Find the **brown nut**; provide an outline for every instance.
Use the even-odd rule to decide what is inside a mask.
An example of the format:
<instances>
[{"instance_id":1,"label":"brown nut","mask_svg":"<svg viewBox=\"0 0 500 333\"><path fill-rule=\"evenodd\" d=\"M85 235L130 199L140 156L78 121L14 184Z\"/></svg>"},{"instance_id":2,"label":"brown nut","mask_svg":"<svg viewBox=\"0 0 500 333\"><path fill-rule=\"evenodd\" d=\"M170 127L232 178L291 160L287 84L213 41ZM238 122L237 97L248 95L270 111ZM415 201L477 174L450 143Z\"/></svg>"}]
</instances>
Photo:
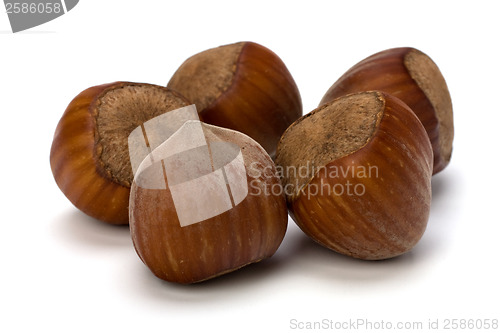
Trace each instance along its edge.
<instances>
[{"instance_id":1,"label":"brown nut","mask_svg":"<svg viewBox=\"0 0 500 333\"><path fill-rule=\"evenodd\" d=\"M280 179L272 160L262 147L250 137L235 131L197 122L188 122L170 138L150 154L151 159L146 158L139 169L132 185L130 199L130 226L133 243L140 258L157 277L168 281L186 284L203 281L229 272L271 256L275 253L283 239L286 230L288 218L286 203L281 187ZM177 153L173 155L162 155L162 151L171 152L170 144L175 145ZM207 144L199 145L195 142L205 140Z\"/></svg>"},{"instance_id":2,"label":"brown nut","mask_svg":"<svg viewBox=\"0 0 500 333\"><path fill-rule=\"evenodd\" d=\"M445 81L439 69L429 56L414 48L394 48L377 53L361 61L348 70L339 80L332 85L321 101L321 105L341 96L357 92L373 90L384 91L400 99L412 109L425 127L433 147L434 159L433 174L437 173L447 166L451 158L454 133L452 104L450 95Z\"/></svg>"},{"instance_id":3,"label":"brown nut","mask_svg":"<svg viewBox=\"0 0 500 333\"><path fill-rule=\"evenodd\" d=\"M421 123L412 111L401 100L381 92L363 92L342 97L323 105L298 120L287 129L278 145L276 162L283 175L283 180L288 207L294 220L305 233L320 244L337 252L358 258L372 260L390 258L409 251L420 239L426 227L431 203L432 150L428 137Z\"/></svg>"},{"instance_id":4,"label":"brown nut","mask_svg":"<svg viewBox=\"0 0 500 333\"><path fill-rule=\"evenodd\" d=\"M50 164L56 183L69 200L80 210L92 217L113 224L127 224L130 187L133 177L127 143L128 136L133 129L150 119L164 113L190 104L184 97L164 87L141 83L116 82L88 88L75 97L64 113L56 129L50 153Z\"/></svg>"},{"instance_id":5,"label":"brown nut","mask_svg":"<svg viewBox=\"0 0 500 333\"><path fill-rule=\"evenodd\" d=\"M261 144L270 155L274 157L277 143L281 135L291 123L300 117L302 113L302 106L299 91L291 75L282 60L274 53L268 49L258 44L250 42L241 42L207 50L193 56L186 60L174 74L167 87L179 92L196 105L202 119L207 123L236 130L248 135Z\"/></svg>"}]
</instances>

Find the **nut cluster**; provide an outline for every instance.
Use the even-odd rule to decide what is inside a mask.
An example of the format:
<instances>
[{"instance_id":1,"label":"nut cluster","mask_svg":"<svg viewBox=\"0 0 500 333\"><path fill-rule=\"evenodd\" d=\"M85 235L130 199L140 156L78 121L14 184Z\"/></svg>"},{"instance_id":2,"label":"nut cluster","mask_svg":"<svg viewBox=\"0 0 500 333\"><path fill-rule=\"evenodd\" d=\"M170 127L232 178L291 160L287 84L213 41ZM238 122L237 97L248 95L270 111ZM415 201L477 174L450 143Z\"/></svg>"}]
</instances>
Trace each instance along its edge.
<instances>
[{"instance_id":1,"label":"nut cluster","mask_svg":"<svg viewBox=\"0 0 500 333\"><path fill-rule=\"evenodd\" d=\"M84 90L69 104L56 129L50 153L50 164L57 185L74 205L89 216L111 224L129 224L134 246L139 257L157 277L171 282L192 283L206 280L273 256L285 236L289 215L305 233L321 245L348 256L369 260L387 259L411 250L423 235L430 212L432 175L444 169L452 158L453 120L451 99L444 79L435 63L425 54L413 48L390 49L373 55L353 66L326 92L318 108L303 116L299 91L287 67L274 52L256 43L242 42L206 50L187 59L174 74L166 86L143 83L117 82L95 86ZM144 140L134 144L129 140L135 136ZM163 133L148 132L152 128Z\"/></svg>"}]
</instances>

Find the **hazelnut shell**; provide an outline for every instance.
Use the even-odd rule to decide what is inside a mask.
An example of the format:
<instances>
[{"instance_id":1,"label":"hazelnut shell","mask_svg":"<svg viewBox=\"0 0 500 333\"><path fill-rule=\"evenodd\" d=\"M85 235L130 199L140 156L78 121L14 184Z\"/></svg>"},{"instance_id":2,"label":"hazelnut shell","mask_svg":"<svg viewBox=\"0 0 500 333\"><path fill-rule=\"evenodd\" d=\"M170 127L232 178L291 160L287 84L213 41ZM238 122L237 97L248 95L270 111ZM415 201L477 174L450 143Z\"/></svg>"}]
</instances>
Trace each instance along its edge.
<instances>
[{"instance_id":1,"label":"hazelnut shell","mask_svg":"<svg viewBox=\"0 0 500 333\"><path fill-rule=\"evenodd\" d=\"M130 203L130 226L133 243L140 258L158 278L172 282L187 284L207 280L269 257L275 253L282 241L286 231L288 218L286 203L281 187L280 179L272 160L262 147L250 137L235 131L202 123L207 142L211 145L218 142L235 144L240 148L246 171L245 179L248 190L246 197L222 213L188 225L182 225L178 207L172 192L171 178L167 173L165 177L166 189L146 188L134 181L131 188ZM202 188L198 186L193 192L197 198L183 198L182 203L189 203L190 210L210 210L216 207L213 198L203 194L208 185ZM155 163L169 164L163 160Z\"/></svg>"},{"instance_id":2,"label":"hazelnut shell","mask_svg":"<svg viewBox=\"0 0 500 333\"><path fill-rule=\"evenodd\" d=\"M202 119L207 123L235 130L247 134L263 146L270 155L274 157L277 144L281 135L291 123L300 117L302 113L302 104L298 88L289 71L283 62L275 53L261 45L251 42L240 42L207 50L190 57L179 68L168 83L167 87L180 93L196 105Z\"/></svg>"},{"instance_id":3,"label":"hazelnut shell","mask_svg":"<svg viewBox=\"0 0 500 333\"><path fill-rule=\"evenodd\" d=\"M283 178L287 202L292 218L305 233L322 245L345 255L368 260L386 259L405 253L414 247L425 231L429 214L431 198L432 151L429 139L421 123L412 111L399 99L382 92L363 92L342 97L325 104L296 121L284 134L278 146L276 163L284 172ZM301 174L292 172L300 169Z\"/></svg>"},{"instance_id":4,"label":"hazelnut shell","mask_svg":"<svg viewBox=\"0 0 500 333\"><path fill-rule=\"evenodd\" d=\"M321 105L341 96L352 93L373 90L384 91L400 99L412 109L424 126L432 144L434 156L433 174L440 172L448 165L451 158L454 133L452 104L450 94L444 78L437 66L429 56L414 48L405 47L389 49L375 54L361 61L348 70L345 74L334 83L326 93L320 103Z\"/></svg>"},{"instance_id":5,"label":"hazelnut shell","mask_svg":"<svg viewBox=\"0 0 500 333\"><path fill-rule=\"evenodd\" d=\"M131 182L133 177L127 147L127 137L132 130L149 119L166 112L189 104L185 98L164 87L141 83L123 82L116 82L88 88L76 96L68 106L56 128L50 154L50 163L53 175L59 188L76 207L88 215L102 221L112 224L128 224L128 208Z\"/></svg>"}]
</instances>

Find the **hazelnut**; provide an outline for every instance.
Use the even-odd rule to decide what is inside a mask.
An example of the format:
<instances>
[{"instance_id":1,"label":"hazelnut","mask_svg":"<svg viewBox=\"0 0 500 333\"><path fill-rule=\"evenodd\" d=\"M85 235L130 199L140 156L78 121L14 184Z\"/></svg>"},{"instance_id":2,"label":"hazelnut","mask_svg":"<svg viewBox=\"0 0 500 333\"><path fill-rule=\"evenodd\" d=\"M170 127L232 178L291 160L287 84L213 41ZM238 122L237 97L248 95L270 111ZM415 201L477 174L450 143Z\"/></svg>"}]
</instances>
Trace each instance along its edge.
<instances>
[{"instance_id":1,"label":"hazelnut","mask_svg":"<svg viewBox=\"0 0 500 333\"><path fill-rule=\"evenodd\" d=\"M168 83L167 87L180 93L195 104L204 122L238 131L247 134L263 146L270 155L274 157L277 143L281 135L291 123L301 116L302 112L301 98L297 87L290 73L280 58L270 50L258 44L250 42L240 42L207 50L190 57L179 68Z\"/></svg>"},{"instance_id":2,"label":"hazelnut","mask_svg":"<svg viewBox=\"0 0 500 333\"><path fill-rule=\"evenodd\" d=\"M331 86L321 101L320 105L347 94L364 91L377 90L386 92L400 99L413 110L424 126L432 144L434 156L433 175L446 168L451 158L454 132L452 104L450 95L445 81L439 69L429 56L414 48L394 48L377 53L361 61L348 70L341 78Z\"/></svg>"},{"instance_id":3,"label":"hazelnut","mask_svg":"<svg viewBox=\"0 0 500 333\"><path fill-rule=\"evenodd\" d=\"M74 98L65 111L56 129L50 153L50 164L56 183L69 200L80 210L92 217L113 224L127 224L130 187L133 177L127 142L130 132L145 121L174 109L180 108L189 104L184 97L164 87L141 83L116 82L88 88Z\"/></svg>"},{"instance_id":4,"label":"hazelnut","mask_svg":"<svg viewBox=\"0 0 500 333\"><path fill-rule=\"evenodd\" d=\"M140 258L156 276L167 281L188 284L210 279L271 256L276 252L285 234L288 219L286 203L282 190L279 176L271 158L259 144L245 134L195 121L188 121L176 132L147 156L136 172L130 195L130 228L134 246Z\"/></svg>"},{"instance_id":5,"label":"hazelnut","mask_svg":"<svg viewBox=\"0 0 500 333\"><path fill-rule=\"evenodd\" d=\"M288 206L292 217L301 229L314 240L326 247L343 254L358 258L372 260L390 258L409 251L420 239L425 230L429 214L431 199L432 153L431 144L423 126L413 112L400 100L386 93L373 91L353 94L341 97L325 104L299 119L286 130L278 145L276 162L283 175L283 181Z\"/></svg>"}]
</instances>

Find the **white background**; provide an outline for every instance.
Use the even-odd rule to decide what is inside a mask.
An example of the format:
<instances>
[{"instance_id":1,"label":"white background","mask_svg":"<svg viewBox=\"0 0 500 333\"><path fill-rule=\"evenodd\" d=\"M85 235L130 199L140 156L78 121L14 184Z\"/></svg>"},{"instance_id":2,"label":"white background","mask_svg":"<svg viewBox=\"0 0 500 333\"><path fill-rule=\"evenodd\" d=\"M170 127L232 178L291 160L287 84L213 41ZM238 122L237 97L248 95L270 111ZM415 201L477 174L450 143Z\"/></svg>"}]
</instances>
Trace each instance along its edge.
<instances>
[{"instance_id":1,"label":"white background","mask_svg":"<svg viewBox=\"0 0 500 333\"><path fill-rule=\"evenodd\" d=\"M500 319L498 255L500 251L498 156L500 27L495 2L381 1L225 1L166 1L82 0L71 12L53 21L21 33L12 34L4 9L0 12L0 72L1 152L0 304L0 332L167 332L200 331L285 332L294 331L293 319L302 322L329 320L336 322L363 319L378 322L421 321L426 329L429 319L439 319L441 327L446 319ZM49 164L49 152L56 124L71 99L89 86L120 80L166 84L174 71L188 57L207 48L248 39L269 47L284 60L300 88L305 113L314 109L329 86L354 63L382 49L401 46L413 46L432 56L446 78L453 99L456 135L451 165L433 179L433 205L427 231L419 244L410 253L396 259L379 262L365 262L338 255L313 243L290 221L287 236L274 258L205 283L185 287L155 279L134 252L127 227L108 226L83 215L64 197L53 180Z\"/></svg>"}]
</instances>

